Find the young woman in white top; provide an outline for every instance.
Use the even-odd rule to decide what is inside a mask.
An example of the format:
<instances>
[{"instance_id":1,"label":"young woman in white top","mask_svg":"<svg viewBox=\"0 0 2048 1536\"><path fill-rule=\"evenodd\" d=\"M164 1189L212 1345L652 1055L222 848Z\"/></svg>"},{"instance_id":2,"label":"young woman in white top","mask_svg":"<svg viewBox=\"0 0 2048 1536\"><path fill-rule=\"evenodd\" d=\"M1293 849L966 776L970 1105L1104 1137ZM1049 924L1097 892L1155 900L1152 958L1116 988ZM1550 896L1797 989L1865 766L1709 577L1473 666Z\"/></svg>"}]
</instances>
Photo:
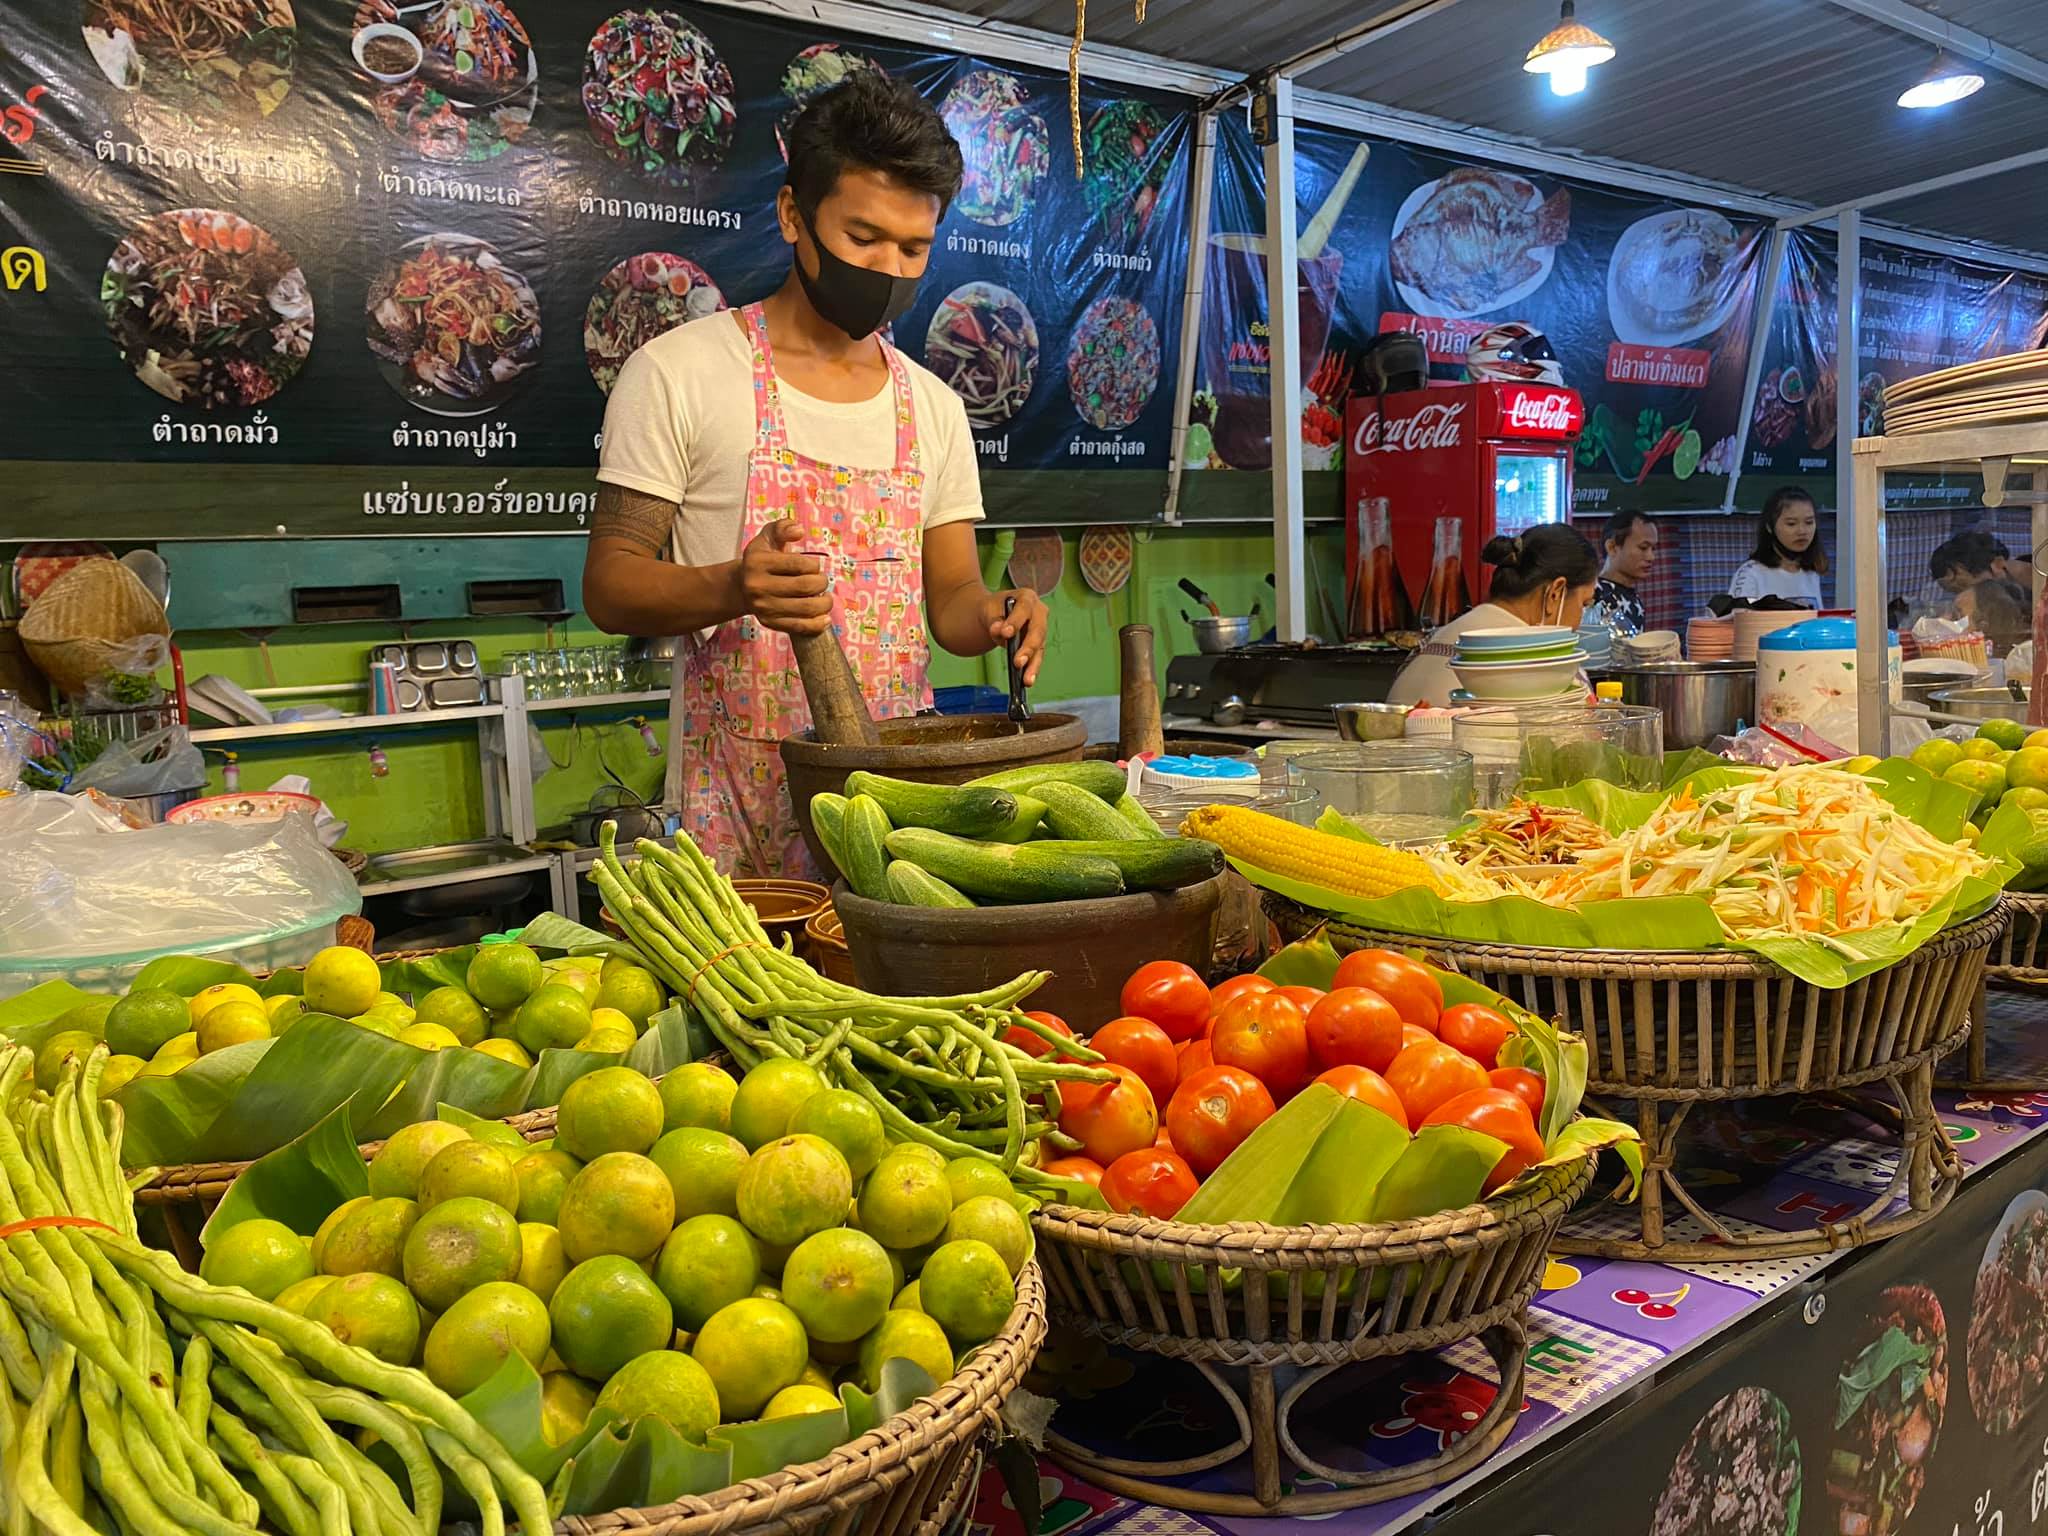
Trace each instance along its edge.
<instances>
[{"instance_id":1,"label":"young woman in white top","mask_svg":"<svg viewBox=\"0 0 2048 1536\"><path fill-rule=\"evenodd\" d=\"M1559 624L1575 631L1594 593L1600 567L1590 542L1568 524L1542 524L1513 537L1497 536L1484 547L1480 560L1494 568L1486 601L1432 632L1423 648L1398 672L1387 696L1390 703L1446 705L1460 682L1450 664L1460 636L1472 629Z\"/></svg>"},{"instance_id":2,"label":"young woman in white top","mask_svg":"<svg viewBox=\"0 0 2048 1536\"><path fill-rule=\"evenodd\" d=\"M1756 551L1734 571L1728 590L1730 596L1752 602L1770 595L1818 610L1823 604L1822 578L1829 566L1818 539L1817 509L1810 496L1795 487L1783 487L1771 493L1760 516Z\"/></svg>"}]
</instances>

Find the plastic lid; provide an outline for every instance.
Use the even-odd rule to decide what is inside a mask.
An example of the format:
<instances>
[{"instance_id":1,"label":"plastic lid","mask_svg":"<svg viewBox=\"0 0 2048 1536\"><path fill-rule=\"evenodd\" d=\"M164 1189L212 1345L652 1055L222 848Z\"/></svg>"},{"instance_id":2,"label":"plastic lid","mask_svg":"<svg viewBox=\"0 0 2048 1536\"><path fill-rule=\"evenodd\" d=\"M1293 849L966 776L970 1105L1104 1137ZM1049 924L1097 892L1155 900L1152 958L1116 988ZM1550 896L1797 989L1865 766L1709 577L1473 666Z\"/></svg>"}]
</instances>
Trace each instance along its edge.
<instances>
[{"instance_id":1,"label":"plastic lid","mask_svg":"<svg viewBox=\"0 0 2048 1536\"><path fill-rule=\"evenodd\" d=\"M1621 702L1623 696L1623 685L1616 681L1602 681L1595 684L1596 697L1603 701Z\"/></svg>"},{"instance_id":2,"label":"plastic lid","mask_svg":"<svg viewBox=\"0 0 2048 1536\"><path fill-rule=\"evenodd\" d=\"M1188 777L1221 779L1258 777L1259 770L1256 764L1243 758L1229 758L1198 755L1185 756L1169 755L1150 760L1148 766L1162 773Z\"/></svg>"},{"instance_id":3,"label":"plastic lid","mask_svg":"<svg viewBox=\"0 0 2048 1536\"><path fill-rule=\"evenodd\" d=\"M1801 651L1834 650L1853 650L1856 645L1856 624L1852 618L1820 618L1796 623L1765 634L1757 641L1759 649ZM1896 632L1886 630L1887 646L1895 646L1898 642Z\"/></svg>"}]
</instances>

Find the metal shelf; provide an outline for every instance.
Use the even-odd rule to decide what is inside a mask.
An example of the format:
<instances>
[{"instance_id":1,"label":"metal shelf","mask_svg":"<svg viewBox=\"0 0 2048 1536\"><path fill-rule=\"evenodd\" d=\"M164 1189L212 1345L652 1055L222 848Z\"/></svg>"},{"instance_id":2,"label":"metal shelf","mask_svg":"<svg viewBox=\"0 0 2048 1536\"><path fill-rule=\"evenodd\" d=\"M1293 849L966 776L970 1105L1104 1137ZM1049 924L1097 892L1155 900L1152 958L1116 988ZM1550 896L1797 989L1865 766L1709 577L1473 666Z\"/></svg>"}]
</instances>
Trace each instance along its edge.
<instances>
[{"instance_id":1,"label":"metal shelf","mask_svg":"<svg viewBox=\"0 0 2048 1536\"><path fill-rule=\"evenodd\" d=\"M555 855L529 853L517 848L508 848L504 859L411 875L395 873L388 877L377 875L375 863L358 878L358 885L365 899L436 887L466 883L528 873L548 873L552 877L557 862ZM430 849L415 851L425 854L434 852Z\"/></svg>"},{"instance_id":2,"label":"metal shelf","mask_svg":"<svg viewBox=\"0 0 2048 1536\"><path fill-rule=\"evenodd\" d=\"M536 700L530 698L524 706L528 714L553 713L619 707L634 707L658 704L666 706L672 695L667 687L656 690L614 693L583 697Z\"/></svg>"},{"instance_id":3,"label":"metal shelf","mask_svg":"<svg viewBox=\"0 0 2048 1536\"><path fill-rule=\"evenodd\" d=\"M505 705L490 704L381 715L347 715L334 718L261 725L215 727L191 731L190 739L196 744L264 741L371 732L450 724L504 716Z\"/></svg>"}]
</instances>

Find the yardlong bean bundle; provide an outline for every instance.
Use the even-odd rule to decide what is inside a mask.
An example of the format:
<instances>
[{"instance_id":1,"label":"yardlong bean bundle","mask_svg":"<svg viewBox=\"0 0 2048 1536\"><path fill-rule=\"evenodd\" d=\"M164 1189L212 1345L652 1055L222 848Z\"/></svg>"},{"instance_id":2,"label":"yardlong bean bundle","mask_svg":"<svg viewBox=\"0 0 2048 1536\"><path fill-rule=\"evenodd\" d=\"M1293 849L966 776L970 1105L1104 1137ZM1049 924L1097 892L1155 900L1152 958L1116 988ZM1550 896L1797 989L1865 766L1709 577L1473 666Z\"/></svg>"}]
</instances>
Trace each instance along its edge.
<instances>
[{"instance_id":1,"label":"yardlong bean bundle","mask_svg":"<svg viewBox=\"0 0 2048 1536\"><path fill-rule=\"evenodd\" d=\"M600 831L601 859L592 872L605 904L643 960L696 1012L743 1069L773 1055L807 1060L832 1082L859 1094L877 1109L892 1139L920 1141L951 1157L988 1156L1025 1185L1047 1183L1026 1158L1039 1142L1074 1149L1057 1130L1061 1083L1108 1081L1099 1054L1028 1019L1019 1005L1048 978L1035 971L983 992L947 997L887 998L830 980L770 940L751 910L685 834L672 848L641 839L631 868L617 856L615 823ZM1001 1037L1015 1027L1053 1043L1057 1054L1036 1058Z\"/></svg>"}]
</instances>

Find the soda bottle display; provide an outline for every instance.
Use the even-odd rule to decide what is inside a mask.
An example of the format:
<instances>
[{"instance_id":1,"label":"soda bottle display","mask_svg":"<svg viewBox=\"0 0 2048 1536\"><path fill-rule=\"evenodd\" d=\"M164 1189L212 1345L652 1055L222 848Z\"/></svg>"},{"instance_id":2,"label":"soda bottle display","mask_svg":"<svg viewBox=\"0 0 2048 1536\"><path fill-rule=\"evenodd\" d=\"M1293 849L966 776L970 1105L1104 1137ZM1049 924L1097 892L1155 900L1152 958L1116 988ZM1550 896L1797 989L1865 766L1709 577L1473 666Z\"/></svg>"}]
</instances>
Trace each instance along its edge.
<instances>
[{"instance_id":1,"label":"soda bottle display","mask_svg":"<svg viewBox=\"0 0 2048 1536\"><path fill-rule=\"evenodd\" d=\"M1434 531L1433 560L1422 604L1421 623L1426 630L1452 621L1472 606L1462 564L1462 519L1453 515L1436 519Z\"/></svg>"},{"instance_id":2,"label":"soda bottle display","mask_svg":"<svg viewBox=\"0 0 2048 1536\"><path fill-rule=\"evenodd\" d=\"M1357 507L1359 566L1356 572L1350 626L1351 638L1374 637L1416 629L1415 613L1396 566L1391 534L1389 500L1384 497L1362 497Z\"/></svg>"}]
</instances>

